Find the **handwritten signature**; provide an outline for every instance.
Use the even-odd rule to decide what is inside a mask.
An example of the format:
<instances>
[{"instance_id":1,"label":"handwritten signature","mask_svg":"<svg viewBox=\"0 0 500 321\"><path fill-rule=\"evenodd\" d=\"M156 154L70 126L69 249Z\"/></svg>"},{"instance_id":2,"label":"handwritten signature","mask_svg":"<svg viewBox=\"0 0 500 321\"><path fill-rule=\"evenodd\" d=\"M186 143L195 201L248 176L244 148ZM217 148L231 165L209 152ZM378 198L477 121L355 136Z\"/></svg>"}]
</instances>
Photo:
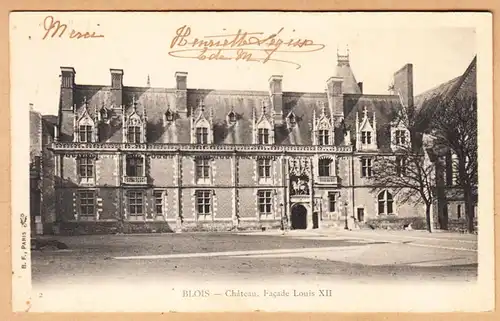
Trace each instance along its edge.
<instances>
[{"instance_id":1,"label":"handwritten signature","mask_svg":"<svg viewBox=\"0 0 500 321\"><path fill-rule=\"evenodd\" d=\"M94 31L90 32L91 31L78 31L73 29L67 34L68 25L64 24L57 20L52 16L47 16L44 20L43 25L45 33L42 39L59 37L60 39L63 35L67 35L71 39L79 39L100 38L104 38L104 35L98 34Z\"/></svg>"},{"instance_id":2,"label":"handwritten signature","mask_svg":"<svg viewBox=\"0 0 500 321\"><path fill-rule=\"evenodd\" d=\"M308 53L322 50L326 45L317 43L310 39L295 39L291 38L285 39L281 38L280 34L284 31L284 28L279 29L276 33L266 34L263 32L247 32L240 29L234 34L227 34L204 36L201 38L190 38L191 32L191 27L184 25L176 30L176 34L172 39L170 45L170 49L175 49L167 53L171 56L178 58L182 58L202 60L230 60L235 61L258 62L264 64L270 61L291 64L295 65L297 69L302 68L300 64L290 60L278 59L279 53Z\"/></svg>"}]
</instances>

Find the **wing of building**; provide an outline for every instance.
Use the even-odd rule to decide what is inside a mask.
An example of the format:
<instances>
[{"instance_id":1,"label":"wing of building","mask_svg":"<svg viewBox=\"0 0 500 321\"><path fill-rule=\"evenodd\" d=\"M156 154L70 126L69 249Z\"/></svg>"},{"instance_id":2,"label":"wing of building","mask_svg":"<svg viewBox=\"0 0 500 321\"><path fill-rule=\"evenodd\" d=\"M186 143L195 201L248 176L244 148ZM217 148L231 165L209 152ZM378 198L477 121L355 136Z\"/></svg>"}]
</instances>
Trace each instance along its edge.
<instances>
[{"instance_id":1,"label":"wing of building","mask_svg":"<svg viewBox=\"0 0 500 321\"><path fill-rule=\"evenodd\" d=\"M338 62L333 76L325 82L325 92L288 92L283 90L281 76L275 75L269 78L269 91L243 91L188 88L188 73L176 72L176 88L131 87L123 86L124 71L119 69L110 69L111 85L83 85L75 83L76 73L72 67L61 67L61 88L58 120L51 149L54 163L55 201L54 213L46 216L47 223L56 225L63 232L79 233L198 230L220 230L280 227L284 220L294 229L344 225L347 217L363 222L371 218L392 216L417 217L425 215L422 205L401 203L389 187L373 193L371 179L374 156L393 151L395 141L409 139L408 131L393 122L402 106L414 106L412 64L407 64L394 74L393 94L375 95L363 93L363 84L356 81L347 55L338 55Z\"/></svg>"}]
</instances>

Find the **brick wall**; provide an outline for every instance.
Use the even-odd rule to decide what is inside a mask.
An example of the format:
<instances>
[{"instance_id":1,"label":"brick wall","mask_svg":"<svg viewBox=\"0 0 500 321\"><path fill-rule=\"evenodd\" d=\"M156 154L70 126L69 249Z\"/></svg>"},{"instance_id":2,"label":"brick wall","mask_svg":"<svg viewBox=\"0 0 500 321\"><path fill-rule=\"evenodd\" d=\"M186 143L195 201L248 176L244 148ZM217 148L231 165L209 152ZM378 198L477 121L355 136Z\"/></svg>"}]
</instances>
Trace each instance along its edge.
<instances>
[{"instance_id":1,"label":"brick wall","mask_svg":"<svg viewBox=\"0 0 500 321\"><path fill-rule=\"evenodd\" d=\"M70 157L63 157L62 160L62 177L65 184L66 185L77 184L78 182L77 169L77 163L76 158Z\"/></svg>"},{"instance_id":2,"label":"brick wall","mask_svg":"<svg viewBox=\"0 0 500 321\"><path fill-rule=\"evenodd\" d=\"M254 172L255 162L256 160L252 158L240 158L239 161L239 181L243 184L247 185L251 184L255 184L255 176Z\"/></svg>"},{"instance_id":3,"label":"brick wall","mask_svg":"<svg viewBox=\"0 0 500 321\"><path fill-rule=\"evenodd\" d=\"M217 185L227 185L225 186L231 185L232 181L232 166L231 159L229 158L223 158L219 159L215 159L213 168L212 168L214 176L214 184Z\"/></svg>"},{"instance_id":4,"label":"brick wall","mask_svg":"<svg viewBox=\"0 0 500 321\"><path fill-rule=\"evenodd\" d=\"M171 158L149 158L150 165L150 169L149 175L151 178L152 185L160 187L163 186L171 186L176 184L175 177L174 173L175 173L174 169L176 169L175 165L175 161L173 157Z\"/></svg>"},{"instance_id":5,"label":"brick wall","mask_svg":"<svg viewBox=\"0 0 500 321\"><path fill-rule=\"evenodd\" d=\"M117 179L121 176L117 169L118 168L119 156L117 155L100 155L98 159L97 159L95 163L96 179L96 185L104 185L115 186L120 183Z\"/></svg>"}]
</instances>

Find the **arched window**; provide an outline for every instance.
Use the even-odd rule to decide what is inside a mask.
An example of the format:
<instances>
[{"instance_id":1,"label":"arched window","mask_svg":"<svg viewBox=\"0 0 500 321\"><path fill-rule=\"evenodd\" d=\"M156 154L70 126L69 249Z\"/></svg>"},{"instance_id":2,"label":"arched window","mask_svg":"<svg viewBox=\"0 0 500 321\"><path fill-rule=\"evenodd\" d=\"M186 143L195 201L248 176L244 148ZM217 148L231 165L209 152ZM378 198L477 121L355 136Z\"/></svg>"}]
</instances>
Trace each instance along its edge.
<instances>
[{"instance_id":1,"label":"arched window","mask_svg":"<svg viewBox=\"0 0 500 321\"><path fill-rule=\"evenodd\" d=\"M378 214L381 215L385 215L394 214L393 211L393 198L392 194L388 191L383 191L378 194Z\"/></svg>"}]
</instances>

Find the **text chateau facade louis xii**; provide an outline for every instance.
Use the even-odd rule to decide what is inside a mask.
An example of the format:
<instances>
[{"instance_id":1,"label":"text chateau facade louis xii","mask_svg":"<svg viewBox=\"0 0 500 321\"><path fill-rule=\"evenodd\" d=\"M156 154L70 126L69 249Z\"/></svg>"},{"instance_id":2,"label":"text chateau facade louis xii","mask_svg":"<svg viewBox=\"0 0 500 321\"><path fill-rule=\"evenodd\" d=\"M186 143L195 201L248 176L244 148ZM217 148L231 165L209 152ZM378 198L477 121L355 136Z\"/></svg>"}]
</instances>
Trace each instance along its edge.
<instances>
[{"instance_id":1,"label":"text chateau facade louis xii","mask_svg":"<svg viewBox=\"0 0 500 321\"><path fill-rule=\"evenodd\" d=\"M75 85L75 69L61 66L62 73L58 131L52 147L55 159L57 219L61 227L139 231L174 231L200 228L213 229L279 227L284 216L291 228L312 228L344 224L346 214L360 221L381 215L420 216L424 212L420 206L399 203L392 190L373 191L370 179L375 154L390 152L394 142L405 143L410 139L405 128L396 128L393 121L402 104L413 104L412 65L406 65L394 74L394 95L366 95L352 73L348 55L339 55L335 74L326 83L326 93L282 92L282 76L272 76L269 80L269 92L187 89L187 73L175 73L176 87L172 89L123 86L123 70L111 69L111 86Z\"/></svg>"}]
</instances>

